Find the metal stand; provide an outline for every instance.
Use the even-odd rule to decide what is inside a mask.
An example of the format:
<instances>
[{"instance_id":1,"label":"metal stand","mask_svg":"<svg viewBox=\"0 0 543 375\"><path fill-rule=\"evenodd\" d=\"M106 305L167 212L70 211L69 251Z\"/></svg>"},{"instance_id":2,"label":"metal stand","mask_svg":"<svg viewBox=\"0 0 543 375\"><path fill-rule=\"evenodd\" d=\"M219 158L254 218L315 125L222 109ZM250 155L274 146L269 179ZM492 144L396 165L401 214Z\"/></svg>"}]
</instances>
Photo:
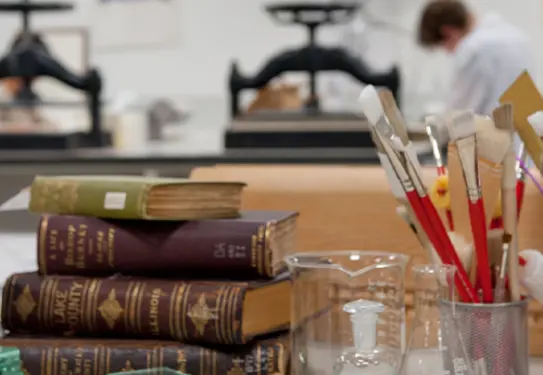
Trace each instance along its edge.
<instances>
[{"instance_id":1,"label":"metal stand","mask_svg":"<svg viewBox=\"0 0 543 375\"><path fill-rule=\"evenodd\" d=\"M47 76L55 79L68 86L86 93L88 110L91 121L91 130L87 133L70 134L70 140L62 141L59 137L67 137L62 135L16 134L0 135L0 148L9 148L16 143L18 148L63 148L71 146L80 147L99 147L111 144L110 137L101 130L101 108L100 97L102 86L102 80L98 70L92 69L85 75L79 76L71 72L52 56L47 47L39 35L31 31L30 24L30 14L34 12L54 12L72 10L73 4L58 2L32 2L25 0L21 2L7 2L0 3L0 12L13 12L22 14L22 31L5 56L0 59L0 79L14 77L21 78L22 82L21 88L15 97L13 103L4 103L2 106L31 108L40 105L46 105L32 89L32 84L36 77ZM16 136L20 138L17 142L12 141ZM6 143L5 137L9 138Z\"/></svg>"}]
</instances>

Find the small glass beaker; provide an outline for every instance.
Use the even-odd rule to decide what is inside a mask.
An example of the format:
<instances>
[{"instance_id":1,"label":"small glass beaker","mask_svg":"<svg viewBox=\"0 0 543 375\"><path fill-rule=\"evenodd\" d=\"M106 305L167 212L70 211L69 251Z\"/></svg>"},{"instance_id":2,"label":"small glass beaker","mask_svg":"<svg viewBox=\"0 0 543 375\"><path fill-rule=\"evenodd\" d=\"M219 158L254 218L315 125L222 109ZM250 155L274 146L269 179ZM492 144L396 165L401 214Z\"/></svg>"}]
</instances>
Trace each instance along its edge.
<instances>
[{"instance_id":1,"label":"small glass beaker","mask_svg":"<svg viewBox=\"0 0 543 375\"><path fill-rule=\"evenodd\" d=\"M434 264L430 265L417 265L413 266L414 288L414 302L415 314L408 340L408 344L401 363L399 375L442 375L446 374L465 375L473 375L471 363L468 358L466 349L462 339L459 334L454 320L450 315L444 319L440 314L439 301L450 301L454 307L455 294L454 279L456 270L454 266Z\"/></svg>"},{"instance_id":2,"label":"small glass beaker","mask_svg":"<svg viewBox=\"0 0 543 375\"><path fill-rule=\"evenodd\" d=\"M405 329L404 278L409 256L394 253L362 251L332 251L328 252L298 253L284 258L293 276L291 325L292 337L292 353L291 370L293 375L333 374L337 358L355 348L350 315L343 309L346 303L357 300L375 301L382 303L384 307L377 324L376 345L398 352L397 363L399 364L404 343Z\"/></svg>"}]
</instances>

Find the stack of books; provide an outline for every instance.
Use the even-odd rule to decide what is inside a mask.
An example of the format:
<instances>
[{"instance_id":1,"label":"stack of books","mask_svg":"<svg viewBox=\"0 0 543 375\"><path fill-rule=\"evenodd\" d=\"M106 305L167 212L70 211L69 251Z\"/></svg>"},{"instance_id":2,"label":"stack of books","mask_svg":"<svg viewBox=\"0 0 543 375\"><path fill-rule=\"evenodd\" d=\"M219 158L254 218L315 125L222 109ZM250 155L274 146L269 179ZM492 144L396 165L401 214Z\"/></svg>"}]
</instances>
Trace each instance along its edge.
<instances>
[{"instance_id":1,"label":"stack of books","mask_svg":"<svg viewBox=\"0 0 543 375\"><path fill-rule=\"evenodd\" d=\"M37 235L38 271L12 274L4 284L1 310L2 325L7 334L0 343L4 347L16 347L20 351L22 372L26 375L104 374L156 368L167 368L194 375L283 375L287 373L291 281L282 261L285 255L293 251L297 212L240 211L243 182L202 182L178 179L149 179L140 177L59 176L55 177L36 177L30 189L29 210L42 214Z\"/></svg>"}]
</instances>

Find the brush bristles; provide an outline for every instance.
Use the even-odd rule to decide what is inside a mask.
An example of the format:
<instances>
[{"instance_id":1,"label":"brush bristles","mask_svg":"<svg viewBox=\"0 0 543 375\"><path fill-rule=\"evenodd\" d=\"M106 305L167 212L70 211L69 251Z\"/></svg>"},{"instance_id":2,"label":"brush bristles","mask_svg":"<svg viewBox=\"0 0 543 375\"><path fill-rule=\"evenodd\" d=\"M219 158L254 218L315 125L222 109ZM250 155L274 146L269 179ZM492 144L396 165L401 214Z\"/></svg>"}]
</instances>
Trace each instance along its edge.
<instances>
[{"instance_id":1,"label":"brush bristles","mask_svg":"<svg viewBox=\"0 0 543 375\"><path fill-rule=\"evenodd\" d=\"M492 115L496 128L512 132L514 131L513 107L511 104L507 103L498 107L494 110Z\"/></svg>"},{"instance_id":2,"label":"brush bristles","mask_svg":"<svg viewBox=\"0 0 543 375\"><path fill-rule=\"evenodd\" d=\"M501 164L511 148L512 140L511 134L510 132L498 129L493 126L487 126L477 129L476 135L478 155L483 159L493 164Z\"/></svg>"},{"instance_id":3,"label":"brush bristles","mask_svg":"<svg viewBox=\"0 0 543 375\"><path fill-rule=\"evenodd\" d=\"M459 139L471 136L475 134L474 113L467 111L466 112L462 112L451 117L447 123L447 127L449 132L449 136L453 141Z\"/></svg>"},{"instance_id":4,"label":"brush bristles","mask_svg":"<svg viewBox=\"0 0 543 375\"><path fill-rule=\"evenodd\" d=\"M360 103L363 111L371 126L376 126L380 119L384 115L384 111L376 89L371 85L367 85L362 91L359 98Z\"/></svg>"}]
</instances>

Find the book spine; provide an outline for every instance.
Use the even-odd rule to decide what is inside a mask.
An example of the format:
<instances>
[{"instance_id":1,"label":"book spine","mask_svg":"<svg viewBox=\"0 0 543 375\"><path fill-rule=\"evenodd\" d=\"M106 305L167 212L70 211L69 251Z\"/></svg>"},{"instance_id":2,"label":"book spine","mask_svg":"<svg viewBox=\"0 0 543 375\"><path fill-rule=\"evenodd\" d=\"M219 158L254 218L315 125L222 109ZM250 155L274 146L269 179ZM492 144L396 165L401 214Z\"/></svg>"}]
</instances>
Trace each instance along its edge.
<instances>
[{"instance_id":1,"label":"book spine","mask_svg":"<svg viewBox=\"0 0 543 375\"><path fill-rule=\"evenodd\" d=\"M29 210L36 213L48 213L91 216L124 219L143 219L145 212L145 201L149 185L142 183L127 182L114 180L105 184L101 181L83 181L37 176L31 187Z\"/></svg>"},{"instance_id":2,"label":"book spine","mask_svg":"<svg viewBox=\"0 0 543 375\"><path fill-rule=\"evenodd\" d=\"M25 346L19 347L23 373L27 375L56 375L81 374L106 375L112 373L157 368L169 368L188 374L230 375L234 374L257 375L286 375L285 370L284 348L281 344L271 345L257 345L244 352L231 352L227 353L201 347L182 346L128 347L108 347L106 339L102 345L44 346ZM155 375L161 375L159 370Z\"/></svg>"},{"instance_id":3,"label":"book spine","mask_svg":"<svg viewBox=\"0 0 543 375\"><path fill-rule=\"evenodd\" d=\"M2 326L13 334L29 332L72 336L76 334L101 335L114 335L124 337L172 339L187 343L206 344L243 344L247 338L242 336L241 326L243 302L246 288L244 284L204 283L192 283L155 279L90 278L73 276L41 276L35 273L13 274L7 281L3 289Z\"/></svg>"},{"instance_id":4,"label":"book spine","mask_svg":"<svg viewBox=\"0 0 543 375\"><path fill-rule=\"evenodd\" d=\"M209 220L185 222L150 222L118 220L105 220L93 217L56 215L54 216L43 216L38 228L38 256L39 272L43 274L67 274L90 275L121 273L142 273L159 271L196 271L220 273L225 276L242 274L246 278L269 278L274 276L269 247L271 233L270 226L267 222L228 220Z\"/></svg>"}]
</instances>

